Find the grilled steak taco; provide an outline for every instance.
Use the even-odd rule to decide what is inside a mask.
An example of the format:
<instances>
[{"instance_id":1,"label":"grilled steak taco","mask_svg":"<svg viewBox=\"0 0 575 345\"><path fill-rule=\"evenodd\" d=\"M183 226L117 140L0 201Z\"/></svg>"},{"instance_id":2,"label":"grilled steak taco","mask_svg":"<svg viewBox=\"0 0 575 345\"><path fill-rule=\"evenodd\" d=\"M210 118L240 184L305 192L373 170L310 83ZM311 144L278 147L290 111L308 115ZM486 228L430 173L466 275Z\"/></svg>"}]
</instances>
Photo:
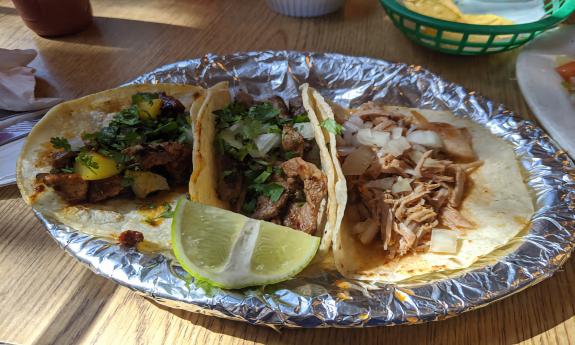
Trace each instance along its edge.
<instances>
[{"instance_id":1,"label":"grilled steak taco","mask_svg":"<svg viewBox=\"0 0 575 345\"><path fill-rule=\"evenodd\" d=\"M333 186L335 181L332 160L325 145L325 140L314 111L307 111L303 104L309 103L309 96L305 85L302 97L293 98L287 103L280 97L276 96L256 102L248 93L240 92L231 100L227 84L221 83L208 90L205 109L200 113L195 130L194 170L190 183L190 193L192 200L241 213L252 218L273 222L314 235L323 236L319 251L324 253L330 249L336 203Z\"/></svg>"},{"instance_id":2,"label":"grilled steak taco","mask_svg":"<svg viewBox=\"0 0 575 345\"><path fill-rule=\"evenodd\" d=\"M337 169L339 182L346 183L347 195L338 194L338 213L345 211L341 227L336 228L333 245L336 267L345 277L393 282L436 272L466 268L483 256L506 244L528 225L533 212L533 205L512 148L501 139L494 136L488 130L469 120L455 117L450 113L378 105L370 102L350 111L336 107L330 107L318 93L312 90L319 118L336 118L342 127L342 133L335 138L337 145L334 161L336 166L341 164L341 170Z\"/></svg>"},{"instance_id":3,"label":"grilled steak taco","mask_svg":"<svg viewBox=\"0 0 575 345\"><path fill-rule=\"evenodd\" d=\"M60 104L49 111L31 132L23 148L17 166L17 182L24 200L42 213L82 232L119 239L124 245L134 245L145 240L149 248L169 248L172 205L176 198L185 193L192 169L192 118L197 116L205 98L205 89L187 85L158 84L128 86L102 92Z\"/></svg>"}]
</instances>

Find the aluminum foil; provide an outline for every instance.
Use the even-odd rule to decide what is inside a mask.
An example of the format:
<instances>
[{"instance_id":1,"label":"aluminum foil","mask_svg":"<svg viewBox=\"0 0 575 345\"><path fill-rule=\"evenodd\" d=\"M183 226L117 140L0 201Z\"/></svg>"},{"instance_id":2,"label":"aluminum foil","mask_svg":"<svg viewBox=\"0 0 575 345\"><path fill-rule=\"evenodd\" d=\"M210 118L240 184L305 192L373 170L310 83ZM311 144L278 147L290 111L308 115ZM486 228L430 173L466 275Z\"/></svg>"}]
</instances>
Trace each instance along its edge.
<instances>
[{"instance_id":1,"label":"aluminum foil","mask_svg":"<svg viewBox=\"0 0 575 345\"><path fill-rule=\"evenodd\" d=\"M177 264L169 253L145 254L87 235L51 221L38 213L51 235L66 251L97 273L169 307L275 327L358 327L417 323L443 319L486 305L532 285L552 275L567 259L573 247L575 223L574 164L541 129L531 122L519 119L503 107L419 67L362 57L282 51L239 53L226 56L211 55L168 65L135 79L133 83L186 83L209 86L224 80L230 81L233 90L243 89L262 98L277 94L287 99L298 94L298 85L307 82L326 97L344 106L353 107L370 100L378 100L389 104L450 111L459 116L469 117L512 144L527 176L527 182L533 192L536 211L529 231L513 241L511 250L481 267L448 275L431 282L415 282L394 285L346 280L337 273L329 270L313 277L298 277L283 283L259 288L228 291L196 283Z\"/></svg>"}]
</instances>

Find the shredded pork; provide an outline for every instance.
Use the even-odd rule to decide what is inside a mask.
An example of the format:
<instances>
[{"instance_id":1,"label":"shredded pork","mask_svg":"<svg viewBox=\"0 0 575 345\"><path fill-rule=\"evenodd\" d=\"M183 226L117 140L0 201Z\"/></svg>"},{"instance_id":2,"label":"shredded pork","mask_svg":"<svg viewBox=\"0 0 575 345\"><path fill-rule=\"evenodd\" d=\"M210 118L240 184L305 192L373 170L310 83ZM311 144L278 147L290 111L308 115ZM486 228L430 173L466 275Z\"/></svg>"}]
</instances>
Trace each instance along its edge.
<instances>
[{"instance_id":1,"label":"shredded pork","mask_svg":"<svg viewBox=\"0 0 575 345\"><path fill-rule=\"evenodd\" d=\"M350 156L355 165L346 172L347 165L343 165L350 192L350 204L354 206L360 219L353 232L364 245L380 240L389 260L413 252L424 251L429 248L433 228L462 229L474 228L474 224L459 212L469 186L469 175L483 163L477 160L468 129L458 128L446 123L429 122L422 114L413 111L412 116L390 114L373 103L367 103L356 110L344 125L345 131L342 137L338 139L338 151L351 153L339 157L343 164ZM360 160L359 156L354 157L353 147L367 146L373 153L369 162L359 162L368 167L358 174L356 160ZM370 130L371 138L382 138L370 145L360 142L361 138L355 137L359 130L363 130L362 134L364 139L365 128ZM383 136L374 132L389 132L388 140ZM420 130L417 136L408 136L412 132ZM405 146L406 137L410 144ZM415 138L417 142L408 140Z\"/></svg>"}]
</instances>

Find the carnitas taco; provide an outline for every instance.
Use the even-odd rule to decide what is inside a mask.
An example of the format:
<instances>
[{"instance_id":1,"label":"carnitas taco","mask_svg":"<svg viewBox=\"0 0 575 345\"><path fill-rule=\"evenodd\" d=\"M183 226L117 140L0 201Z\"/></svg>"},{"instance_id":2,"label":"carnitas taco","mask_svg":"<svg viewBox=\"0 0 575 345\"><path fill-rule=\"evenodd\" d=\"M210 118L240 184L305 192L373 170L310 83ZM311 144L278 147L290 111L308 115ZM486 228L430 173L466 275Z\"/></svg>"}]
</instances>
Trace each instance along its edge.
<instances>
[{"instance_id":1,"label":"carnitas taco","mask_svg":"<svg viewBox=\"0 0 575 345\"><path fill-rule=\"evenodd\" d=\"M82 232L119 240L123 245L146 245L150 249L170 249L170 229L172 209L177 197L186 194L192 167L192 123L204 102L206 92L203 88L187 85L163 84L150 85L146 84L117 88L63 103L50 110L31 131L22 150L17 166L17 182L24 200L43 214Z\"/></svg>"},{"instance_id":2,"label":"carnitas taco","mask_svg":"<svg viewBox=\"0 0 575 345\"><path fill-rule=\"evenodd\" d=\"M309 113L303 105L310 102L308 92L304 91L301 96L286 101L278 96L257 100L245 92L240 92L232 99L226 83L221 83L209 89L205 109L200 113L195 130L194 170L190 183L191 200L241 213L251 218L269 221L311 234L322 237L319 252L324 253L330 250L336 206L334 190L335 177L332 160L326 146L320 123L313 111Z\"/></svg>"},{"instance_id":3,"label":"carnitas taco","mask_svg":"<svg viewBox=\"0 0 575 345\"><path fill-rule=\"evenodd\" d=\"M334 158L338 181L346 184L347 194L338 194L338 213L344 219L334 234L333 248L336 267L345 276L351 278L395 282L414 277L423 278L433 273L467 268L480 258L503 246L529 225L533 210L533 204L512 147L483 127L467 119L456 117L449 112L412 109L381 105L370 102L351 110L328 105L318 92L313 91L316 110L321 120L332 118L338 121L340 134L333 138L337 147Z\"/></svg>"}]
</instances>

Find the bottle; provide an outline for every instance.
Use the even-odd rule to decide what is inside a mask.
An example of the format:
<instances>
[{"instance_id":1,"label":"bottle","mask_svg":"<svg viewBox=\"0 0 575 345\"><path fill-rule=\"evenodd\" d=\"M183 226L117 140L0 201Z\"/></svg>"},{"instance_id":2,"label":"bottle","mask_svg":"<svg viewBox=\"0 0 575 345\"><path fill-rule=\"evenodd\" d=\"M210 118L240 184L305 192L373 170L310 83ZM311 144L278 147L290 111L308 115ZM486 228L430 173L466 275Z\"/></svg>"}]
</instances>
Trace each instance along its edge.
<instances>
[{"instance_id":1,"label":"bottle","mask_svg":"<svg viewBox=\"0 0 575 345\"><path fill-rule=\"evenodd\" d=\"M38 35L45 37L50 37L61 36L76 33L88 27L92 22L92 10L89 0L13 0L15 7L25 24Z\"/></svg>"}]
</instances>

